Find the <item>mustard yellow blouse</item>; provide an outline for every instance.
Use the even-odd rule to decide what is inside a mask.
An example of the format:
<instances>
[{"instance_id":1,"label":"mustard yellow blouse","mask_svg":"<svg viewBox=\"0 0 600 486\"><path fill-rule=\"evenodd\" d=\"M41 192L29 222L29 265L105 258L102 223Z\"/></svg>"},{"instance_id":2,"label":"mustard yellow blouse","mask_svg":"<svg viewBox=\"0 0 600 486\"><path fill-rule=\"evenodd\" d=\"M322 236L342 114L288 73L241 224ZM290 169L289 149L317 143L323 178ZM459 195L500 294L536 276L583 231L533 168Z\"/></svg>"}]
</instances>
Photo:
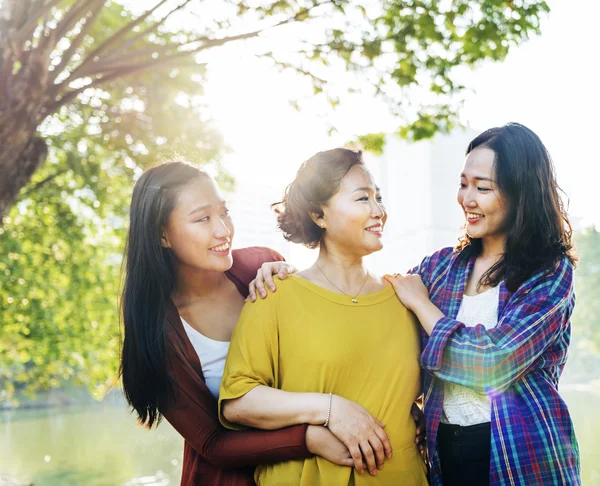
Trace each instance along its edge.
<instances>
[{"instance_id":1,"label":"mustard yellow blouse","mask_svg":"<svg viewBox=\"0 0 600 486\"><path fill-rule=\"evenodd\" d=\"M415 444L415 425L409 410L420 389L419 336L414 316L400 303L391 285L376 293L358 296L358 303L352 303L350 297L327 290L298 276L291 276L277 283L278 289L266 299L245 305L233 335L225 367L219 402L219 416L224 426L233 429L243 428L224 419L222 412L223 400L239 398L260 384L292 392L316 392L337 394L360 404L385 424L393 450L393 457L385 462L384 468L373 477L366 473L359 474L352 468L335 465L320 457L259 466L256 470L255 479L260 486L281 485L326 486L349 485L384 485L427 486L424 468Z\"/></svg>"}]
</instances>

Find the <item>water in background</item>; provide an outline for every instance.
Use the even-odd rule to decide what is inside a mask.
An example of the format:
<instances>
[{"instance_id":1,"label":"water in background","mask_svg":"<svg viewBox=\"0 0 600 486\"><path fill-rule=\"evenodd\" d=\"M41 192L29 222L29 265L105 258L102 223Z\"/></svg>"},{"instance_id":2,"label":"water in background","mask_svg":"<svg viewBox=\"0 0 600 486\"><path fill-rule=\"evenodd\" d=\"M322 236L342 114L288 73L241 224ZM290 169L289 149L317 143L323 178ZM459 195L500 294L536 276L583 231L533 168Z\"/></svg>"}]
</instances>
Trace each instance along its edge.
<instances>
[{"instance_id":1,"label":"water in background","mask_svg":"<svg viewBox=\"0 0 600 486\"><path fill-rule=\"evenodd\" d=\"M98 404L86 407L4 411L0 413L0 477L5 476L17 479L24 484L31 483L37 486L131 486L135 485L156 486L178 485L180 480L182 456L182 439L165 421L156 430L148 431L137 425L135 419L123 405ZM561 393L569 405L574 422L582 456L583 482L585 486L600 486L600 416L597 412L600 408L600 395L587 391L570 391Z\"/></svg>"}]
</instances>

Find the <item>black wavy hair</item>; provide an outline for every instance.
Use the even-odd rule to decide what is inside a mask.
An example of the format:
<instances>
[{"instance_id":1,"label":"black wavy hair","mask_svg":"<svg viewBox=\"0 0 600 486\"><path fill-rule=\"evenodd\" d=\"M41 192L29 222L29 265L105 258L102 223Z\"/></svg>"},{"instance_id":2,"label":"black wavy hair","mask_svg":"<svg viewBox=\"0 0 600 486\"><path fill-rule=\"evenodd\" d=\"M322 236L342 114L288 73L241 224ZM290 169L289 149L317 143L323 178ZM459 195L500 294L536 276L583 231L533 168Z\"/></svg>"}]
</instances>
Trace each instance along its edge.
<instances>
[{"instance_id":1,"label":"black wavy hair","mask_svg":"<svg viewBox=\"0 0 600 486\"><path fill-rule=\"evenodd\" d=\"M572 228L560 194L551 157L541 140L532 130L518 123L509 123L503 126L488 129L472 140L466 151L467 155L477 148L486 147L495 152L494 167L498 188L509 204L509 217L505 251L499 261L483 274L478 286L497 286L503 279L510 291L515 292L520 285L538 271L554 269L558 262L565 256L575 265L576 261L572 240ZM471 237L465 232L458 243L457 251L470 246L470 251L479 254L482 248L482 241Z\"/></svg>"},{"instance_id":2,"label":"black wavy hair","mask_svg":"<svg viewBox=\"0 0 600 486\"><path fill-rule=\"evenodd\" d=\"M319 152L304 162L299 169L295 178L286 188L283 199L271 205L277 216L278 225L286 240L296 243L300 243L309 248L315 248L320 244L325 230L321 228L313 221L311 214L316 214L319 218L323 216L322 208L339 190L341 182L351 168L357 165L364 165L361 151L356 151L344 148L338 148L326 151Z\"/></svg>"}]
</instances>

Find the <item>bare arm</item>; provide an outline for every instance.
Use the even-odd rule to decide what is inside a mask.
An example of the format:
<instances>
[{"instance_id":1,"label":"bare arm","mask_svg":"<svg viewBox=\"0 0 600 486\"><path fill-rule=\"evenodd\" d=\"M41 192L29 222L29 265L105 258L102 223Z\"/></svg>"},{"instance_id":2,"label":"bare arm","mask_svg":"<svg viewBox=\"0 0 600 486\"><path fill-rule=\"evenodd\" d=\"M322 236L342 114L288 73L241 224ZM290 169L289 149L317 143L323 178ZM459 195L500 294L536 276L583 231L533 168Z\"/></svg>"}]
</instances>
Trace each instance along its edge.
<instances>
[{"instance_id":1,"label":"bare arm","mask_svg":"<svg viewBox=\"0 0 600 486\"><path fill-rule=\"evenodd\" d=\"M272 430L299 424L324 425L326 418L329 398L328 394L310 393L296 393L283 391L262 385L258 385L246 394L236 399L224 401L222 405L222 414L227 421L265 430Z\"/></svg>"},{"instance_id":2,"label":"bare arm","mask_svg":"<svg viewBox=\"0 0 600 486\"><path fill-rule=\"evenodd\" d=\"M259 384L243 396L222 402L222 415L227 421L263 429L271 430L304 423L315 425L323 425L327 419L327 412L329 408L329 395L316 393L298 393L283 391ZM386 457L391 458L392 451L388 436L383 429L386 425L372 417L362 406L334 394L332 397L328 428L348 449L354 461L355 468L360 472L364 471L363 454L370 474L375 475L377 468L381 469Z\"/></svg>"}]
</instances>

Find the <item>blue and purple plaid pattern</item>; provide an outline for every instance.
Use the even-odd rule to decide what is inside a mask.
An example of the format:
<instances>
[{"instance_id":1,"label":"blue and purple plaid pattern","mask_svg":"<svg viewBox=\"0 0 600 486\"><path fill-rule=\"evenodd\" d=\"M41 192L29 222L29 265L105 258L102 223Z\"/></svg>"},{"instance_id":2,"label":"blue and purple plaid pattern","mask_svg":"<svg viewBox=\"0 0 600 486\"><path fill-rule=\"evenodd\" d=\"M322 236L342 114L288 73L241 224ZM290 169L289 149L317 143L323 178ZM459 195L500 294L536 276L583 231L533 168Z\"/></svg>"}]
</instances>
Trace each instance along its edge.
<instances>
[{"instance_id":1,"label":"blue and purple plaid pattern","mask_svg":"<svg viewBox=\"0 0 600 486\"><path fill-rule=\"evenodd\" d=\"M566 362L570 336L570 318L574 307L573 268L566 256L553 272L540 272L529 279L512 295L501 282L497 326L489 331L482 325L467 327L455 320L459 310L467 280L475 260L464 250L456 254L452 248L445 248L427 257L411 272L420 274L429 291L431 300L446 316L437 322L431 336L424 335L421 363L424 369L424 409L426 420L432 485L442 485L440 462L435 446L443 405L443 380L462 385L487 394L491 397L491 457L490 484L511 486L554 485L581 485L578 446L567 406L558 393L558 380Z\"/></svg>"}]
</instances>

